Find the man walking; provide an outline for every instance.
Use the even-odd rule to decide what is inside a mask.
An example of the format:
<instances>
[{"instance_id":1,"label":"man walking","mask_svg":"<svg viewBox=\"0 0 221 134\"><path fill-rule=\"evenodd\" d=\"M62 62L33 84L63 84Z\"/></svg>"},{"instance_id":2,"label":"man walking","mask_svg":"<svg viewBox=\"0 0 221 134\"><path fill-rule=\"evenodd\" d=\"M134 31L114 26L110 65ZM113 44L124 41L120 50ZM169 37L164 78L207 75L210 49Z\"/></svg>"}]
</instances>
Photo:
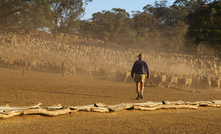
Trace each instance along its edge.
<instances>
[{"instance_id":1,"label":"man walking","mask_svg":"<svg viewBox=\"0 0 221 134\"><path fill-rule=\"evenodd\" d=\"M142 99L143 99L143 94L144 86L145 78L147 78L148 80L149 76L149 68L147 62L143 60L143 54L141 53L136 57L139 57L139 60L135 61L135 63L134 63L131 71L131 75L132 79L134 76L134 80L136 83L137 98L136 98L137 100ZM135 77L134 75L135 72Z\"/></svg>"}]
</instances>

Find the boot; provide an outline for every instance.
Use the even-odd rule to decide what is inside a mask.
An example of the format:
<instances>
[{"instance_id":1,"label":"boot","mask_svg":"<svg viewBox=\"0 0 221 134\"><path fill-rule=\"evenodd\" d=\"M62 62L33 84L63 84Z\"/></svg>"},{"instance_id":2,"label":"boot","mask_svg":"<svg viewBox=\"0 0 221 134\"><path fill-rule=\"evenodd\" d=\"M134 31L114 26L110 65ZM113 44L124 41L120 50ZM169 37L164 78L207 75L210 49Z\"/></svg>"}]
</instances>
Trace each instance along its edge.
<instances>
[{"instance_id":1,"label":"boot","mask_svg":"<svg viewBox=\"0 0 221 134\"><path fill-rule=\"evenodd\" d=\"M139 92L138 95L136 99L137 100L139 100L140 99Z\"/></svg>"},{"instance_id":2,"label":"boot","mask_svg":"<svg viewBox=\"0 0 221 134\"><path fill-rule=\"evenodd\" d=\"M143 99L143 95L141 93L140 98L141 99Z\"/></svg>"},{"instance_id":3,"label":"boot","mask_svg":"<svg viewBox=\"0 0 221 134\"><path fill-rule=\"evenodd\" d=\"M143 99L143 92L141 92L140 95L140 99Z\"/></svg>"}]
</instances>

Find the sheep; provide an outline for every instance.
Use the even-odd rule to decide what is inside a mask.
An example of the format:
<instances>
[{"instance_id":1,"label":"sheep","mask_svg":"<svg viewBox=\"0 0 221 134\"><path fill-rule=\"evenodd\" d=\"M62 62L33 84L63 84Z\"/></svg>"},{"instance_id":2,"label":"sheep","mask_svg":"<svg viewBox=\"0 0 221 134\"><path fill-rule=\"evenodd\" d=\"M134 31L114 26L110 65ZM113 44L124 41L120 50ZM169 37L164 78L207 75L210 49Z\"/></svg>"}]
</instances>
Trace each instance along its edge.
<instances>
[{"instance_id":1,"label":"sheep","mask_svg":"<svg viewBox=\"0 0 221 134\"><path fill-rule=\"evenodd\" d=\"M192 78L189 76L183 75L185 76L180 76L178 77L179 85L182 87L186 88L190 88L190 87L192 83Z\"/></svg>"},{"instance_id":2,"label":"sheep","mask_svg":"<svg viewBox=\"0 0 221 134\"><path fill-rule=\"evenodd\" d=\"M124 82L127 82L127 79L131 76L131 72L129 71L124 71L123 74Z\"/></svg>"},{"instance_id":3,"label":"sheep","mask_svg":"<svg viewBox=\"0 0 221 134\"><path fill-rule=\"evenodd\" d=\"M218 75L218 70L205 70L205 74L212 75L216 75L214 76Z\"/></svg>"},{"instance_id":4,"label":"sheep","mask_svg":"<svg viewBox=\"0 0 221 134\"><path fill-rule=\"evenodd\" d=\"M193 75L192 78L193 78L192 81L192 87L195 88L199 88L200 84L201 76L197 74L198 75Z\"/></svg>"},{"instance_id":5,"label":"sheep","mask_svg":"<svg viewBox=\"0 0 221 134\"><path fill-rule=\"evenodd\" d=\"M176 75L171 75L169 78L169 82L168 86L169 88L172 87L177 87L178 80L178 76L175 74Z\"/></svg>"},{"instance_id":6,"label":"sheep","mask_svg":"<svg viewBox=\"0 0 221 134\"><path fill-rule=\"evenodd\" d=\"M22 58L16 58L14 61L14 65L18 67L20 69L22 69L24 67L25 63L24 59Z\"/></svg>"},{"instance_id":7,"label":"sheep","mask_svg":"<svg viewBox=\"0 0 221 134\"><path fill-rule=\"evenodd\" d=\"M58 61L75 61L78 67L74 66L75 70L72 74L76 74L91 75L95 72L101 76L101 77L112 78L116 76L116 70L120 68L116 65L123 61L132 62L137 59L133 54L141 51L144 52L151 66L151 68L155 68L149 80L152 84L167 85L168 83L168 87L175 86L180 83L177 77L167 75L169 71L171 71L176 74L181 73L180 67L183 67L187 70L193 69L191 71L199 74L204 73L214 76L218 74L219 63L212 59L208 60L206 56L193 55L185 54L167 53L141 50L130 48L126 50L118 46L115 49L110 47L116 47L116 44L109 44L109 45L97 43L97 45L94 45L94 41L89 40L86 44L83 45L75 44L80 42L79 40L74 37L75 42L74 44L70 39L70 43L58 41L55 42L36 39L33 39L32 36L23 38L16 38L17 42L13 42L14 36L10 34L9 36L3 35L0 40L7 43L1 45L1 50L6 50L1 52L5 53L8 56L0 60L1 66L9 67L16 66L19 68L25 61L25 64L29 69L34 68L37 66L39 71L44 69L48 71L60 69L61 68ZM192 78L192 82L191 87L195 88L199 86L201 81L204 81L198 76L194 75ZM126 77L128 77L127 73L121 72L122 77L122 81L127 81ZM96 69L90 65L92 61L100 64ZM17 55L18 53L24 51L24 55L17 56L16 58L10 55L12 54ZM210 82L212 82L212 87L218 87L218 84L215 85L216 78ZM42 31L34 34L42 35ZM24 44L24 48L16 46L21 46L20 44ZM88 63L86 68L83 61ZM111 67L112 71L108 66L113 65L111 64L115 64ZM43 33L48 36L52 34ZM166 66L174 67L171 69ZM70 65L70 68L67 70L72 70ZM160 71L165 73L157 73ZM200 69L197 71L193 71L193 70ZM13 49L17 47L16 51ZM45 61L42 59L48 59ZM188 87L190 85L185 85ZM86 43L85 41L82 43Z\"/></svg>"},{"instance_id":8,"label":"sheep","mask_svg":"<svg viewBox=\"0 0 221 134\"><path fill-rule=\"evenodd\" d=\"M92 75L94 72L94 66L88 65L85 67L85 72L86 76Z\"/></svg>"},{"instance_id":9,"label":"sheep","mask_svg":"<svg viewBox=\"0 0 221 134\"><path fill-rule=\"evenodd\" d=\"M200 84L204 87L206 88L204 89L211 89L211 78L208 74L207 76L202 76L201 80L202 79L200 82Z\"/></svg>"},{"instance_id":10,"label":"sheep","mask_svg":"<svg viewBox=\"0 0 221 134\"><path fill-rule=\"evenodd\" d=\"M192 78L190 77L185 77L184 80L185 84L184 82L184 88L189 88L190 88L190 87L192 83ZM189 87L187 87L187 86L188 86Z\"/></svg>"},{"instance_id":11,"label":"sheep","mask_svg":"<svg viewBox=\"0 0 221 134\"><path fill-rule=\"evenodd\" d=\"M157 84L158 82L158 75L157 71L153 71L153 72L150 77L150 84L153 85Z\"/></svg>"},{"instance_id":12,"label":"sheep","mask_svg":"<svg viewBox=\"0 0 221 134\"><path fill-rule=\"evenodd\" d=\"M36 68L37 67L36 62L37 64L36 60L32 59L31 60L27 60L25 61L25 65L28 69L30 72L31 68L35 67L33 68Z\"/></svg>"},{"instance_id":13,"label":"sheep","mask_svg":"<svg viewBox=\"0 0 221 134\"><path fill-rule=\"evenodd\" d=\"M211 81L211 87L217 89L221 88L220 87L220 84L221 78L217 77L213 77Z\"/></svg>"},{"instance_id":14,"label":"sheep","mask_svg":"<svg viewBox=\"0 0 221 134\"><path fill-rule=\"evenodd\" d=\"M76 70L74 65L70 64L69 64L65 66L65 70L67 74L68 73L70 75L76 75Z\"/></svg>"},{"instance_id":15,"label":"sheep","mask_svg":"<svg viewBox=\"0 0 221 134\"><path fill-rule=\"evenodd\" d=\"M106 67L107 71L107 78L111 79L109 80L114 80L116 76L116 68L114 66L110 65L107 69Z\"/></svg>"},{"instance_id":16,"label":"sheep","mask_svg":"<svg viewBox=\"0 0 221 134\"><path fill-rule=\"evenodd\" d=\"M131 76L131 72L129 71L121 71L117 70L116 73L116 80L120 81L127 82L128 76L129 78Z\"/></svg>"},{"instance_id":17,"label":"sheep","mask_svg":"<svg viewBox=\"0 0 221 134\"><path fill-rule=\"evenodd\" d=\"M164 85L162 84L166 82L166 77L168 76L164 73L160 73L159 75L159 79L158 80L159 84L157 85L162 86Z\"/></svg>"}]
</instances>

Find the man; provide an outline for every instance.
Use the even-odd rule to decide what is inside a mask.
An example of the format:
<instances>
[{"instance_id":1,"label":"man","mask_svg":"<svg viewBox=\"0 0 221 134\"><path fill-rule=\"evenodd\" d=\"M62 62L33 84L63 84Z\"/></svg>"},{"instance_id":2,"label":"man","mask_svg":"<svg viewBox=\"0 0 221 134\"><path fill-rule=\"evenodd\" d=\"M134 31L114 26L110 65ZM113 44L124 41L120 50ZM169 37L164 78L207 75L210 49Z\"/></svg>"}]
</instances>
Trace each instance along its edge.
<instances>
[{"instance_id":1,"label":"man","mask_svg":"<svg viewBox=\"0 0 221 134\"><path fill-rule=\"evenodd\" d=\"M149 76L149 68L147 62L143 60L143 54L141 53L136 57L139 57L139 60L135 61L135 62L132 68L131 73L131 77L133 78L134 76L134 80L136 83L137 98L136 98L137 100L142 99L143 99L143 94L144 86L145 78L147 78L148 80ZM134 75L135 72L135 77ZM140 86L140 91L139 89Z\"/></svg>"}]
</instances>

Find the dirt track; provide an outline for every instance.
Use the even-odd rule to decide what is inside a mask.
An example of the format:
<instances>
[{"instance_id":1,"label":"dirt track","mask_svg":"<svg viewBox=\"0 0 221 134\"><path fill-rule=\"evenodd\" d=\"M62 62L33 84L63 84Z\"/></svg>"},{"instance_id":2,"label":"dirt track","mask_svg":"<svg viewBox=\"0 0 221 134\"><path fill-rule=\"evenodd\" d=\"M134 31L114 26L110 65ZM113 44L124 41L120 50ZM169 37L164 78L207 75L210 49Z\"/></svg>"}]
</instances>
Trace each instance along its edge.
<instances>
[{"instance_id":1,"label":"dirt track","mask_svg":"<svg viewBox=\"0 0 221 134\"><path fill-rule=\"evenodd\" d=\"M0 68L0 105L4 105L7 103L11 106L29 106L41 102L43 107L44 106L59 104L66 106L77 106L93 104L99 102L107 104L118 104L122 102L126 103L155 101L175 101L179 100L188 101L200 101L221 100L221 92L216 91L196 90L196 92L192 92L192 89L187 90L157 87L145 87L144 96L144 100L135 100L136 95L134 83L127 83L117 82L96 78L92 76L65 76L63 79L60 74L45 73L39 72L26 71L24 77L21 70L5 69ZM3 120L0 121L0 133L221 133L221 108L201 108L197 110L168 110L146 111L130 110L111 113L95 113L79 112L68 115L64 115L56 117L48 117L37 115L21 116Z\"/></svg>"}]
</instances>

